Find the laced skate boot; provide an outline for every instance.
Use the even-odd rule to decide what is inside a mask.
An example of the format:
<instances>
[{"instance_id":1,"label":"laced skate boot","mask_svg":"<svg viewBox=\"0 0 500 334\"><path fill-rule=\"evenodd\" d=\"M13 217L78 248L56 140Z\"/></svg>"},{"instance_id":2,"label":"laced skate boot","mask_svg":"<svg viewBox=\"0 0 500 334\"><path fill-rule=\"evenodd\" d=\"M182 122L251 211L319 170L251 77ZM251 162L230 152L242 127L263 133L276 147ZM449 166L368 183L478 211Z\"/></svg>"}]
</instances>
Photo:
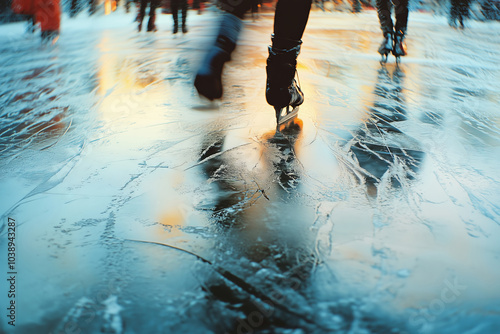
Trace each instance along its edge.
<instances>
[{"instance_id":1,"label":"laced skate boot","mask_svg":"<svg viewBox=\"0 0 500 334\"><path fill-rule=\"evenodd\" d=\"M404 36L405 38L404 31L400 30L396 32L395 36L394 45L392 51L393 55L396 57L396 61L399 63L400 62L400 58L401 56L405 56L407 55L407 51L406 44L404 41Z\"/></svg>"},{"instance_id":2,"label":"laced skate boot","mask_svg":"<svg viewBox=\"0 0 500 334\"><path fill-rule=\"evenodd\" d=\"M241 19L231 14L227 13L222 18L218 35L214 45L209 50L204 59L200 68L197 73L195 80L194 85L200 95L212 100L221 98L223 94L222 75L224 64L231 59L231 54L235 48L238 37L242 27L242 23Z\"/></svg>"},{"instance_id":3,"label":"laced skate boot","mask_svg":"<svg viewBox=\"0 0 500 334\"><path fill-rule=\"evenodd\" d=\"M275 37L272 37L273 45L268 47L269 55L266 68L267 75L266 92L266 101L275 108L277 121L278 125L282 124L295 117L298 112L298 108L304 101L304 96L294 77L295 77L297 61L296 60L300 52L300 46L303 41L288 41L295 45L288 49L281 49L276 47L277 41Z\"/></svg>"},{"instance_id":4,"label":"laced skate boot","mask_svg":"<svg viewBox=\"0 0 500 334\"><path fill-rule=\"evenodd\" d=\"M383 64L387 63L387 59L388 55L393 49L393 32L388 32L384 33L384 39L378 50L379 54L381 54L382 57L381 62Z\"/></svg>"}]
</instances>

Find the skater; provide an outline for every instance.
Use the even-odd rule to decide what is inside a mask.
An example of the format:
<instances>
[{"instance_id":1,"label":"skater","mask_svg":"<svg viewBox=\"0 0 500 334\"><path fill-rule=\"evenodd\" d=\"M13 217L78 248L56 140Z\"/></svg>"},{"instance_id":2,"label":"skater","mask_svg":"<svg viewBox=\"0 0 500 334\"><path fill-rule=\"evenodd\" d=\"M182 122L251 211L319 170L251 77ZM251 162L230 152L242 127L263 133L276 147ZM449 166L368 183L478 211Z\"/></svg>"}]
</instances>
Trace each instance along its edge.
<instances>
[{"instance_id":1,"label":"skater","mask_svg":"<svg viewBox=\"0 0 500 334\"><path fill-rule=\"evenodd\" d=\"M149 32L153 32L157 30L155 23L156 14L155 12L160 3L160 0L140 0L140 9L136 20L138 21L138 31L140 32L142 29L142 23L145 16L146 6L147 8L148 2L149 4L149 18L147 27L147 31Z\"/></svg>"},{"instance_id":2,"label":"skater","mask_svg":"<svg viewBox=\"0 0 500 334\"><path fill-rule=\"evenodd\" d=\"M376 0L376 5L379 19L384 38L384 39L378 51L382 56L381 63L386 63L388 54L391 52L396 58L397 62L399 62L401 56L406 56L407 52L404 40L407 28L408 14L408 0ZM391 16L391 10L393 2L395 9L396 23L394 26Z\"/></svg>"},{"instance_id":3,"label":"skater","mask_svg":"<svg viewBox=\"0 0 500 334\"><path fill-rule=\"evenodd\" d=\"M188 31L186 26L187 12L188 7L187 0L171 0L171 8L174 25L173 28L173 34L176 34L178 31L178 14L179 6L180 6L182 14L182 31L183 33L187 33Z\"/></svg>"},{"instance_id":4,"label":"skater","mask_svg":"<svg viewBox=\"0 0 500 334\"><path fill-rule=\"evenodd\" d=\"M274 26L274 32L271 37L272 45L268 47L268 54L266 70L267 74L266 91L266 101L275 108L277 121L279 125L297 115L298 107L304 100L304 96L295 79L297 60L302 43L301 39L308 20L312 0L278 0L275 11ZM226 12L222 16L219 26L218 35L214 44L208 51L196 76L194 84L199 94L211 100L222 98L223 92L223 87L221 79L224 64L231 59L231 54L235 48L242 26L242 18L244 14L252 5L252 0L243 0L236 8L229 5L223 6Z\"/></svg>"},{"instance_id":5,"label":"skater","mask_svg":"<svg viewBox=\"0 0 500 334\"><path fill-rule=\"evenodd\" d=\"M468 18L469 13L470 1L471 0L451 0L450 18L449 25L455 28L458 26L456 22L458 19L460 26L461 29L464 29L464 18Z\"/></svg>"}]
</instances>

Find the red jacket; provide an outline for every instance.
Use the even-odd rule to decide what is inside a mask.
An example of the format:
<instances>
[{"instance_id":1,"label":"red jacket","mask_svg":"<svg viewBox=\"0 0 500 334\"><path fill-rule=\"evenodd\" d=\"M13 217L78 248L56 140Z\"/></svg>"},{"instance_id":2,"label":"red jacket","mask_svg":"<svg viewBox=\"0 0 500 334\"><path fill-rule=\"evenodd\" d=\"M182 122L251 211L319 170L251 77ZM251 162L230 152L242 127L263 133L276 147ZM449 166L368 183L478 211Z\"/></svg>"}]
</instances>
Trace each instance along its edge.
<instances>
[{"instance_id":1,"label":"red jacket","mask_svg":"<svg viewBox=\"0 0 500 334\"><path fill-rule=\"evenodd\" d=\"M14 13L28 15L35 15L35 21L40 24L41 30L44 31L59 30L60 26L60 21L61 11L60 7L59 0L13 0L12 5L12 9Z\"/></svg>"}]
</instances>

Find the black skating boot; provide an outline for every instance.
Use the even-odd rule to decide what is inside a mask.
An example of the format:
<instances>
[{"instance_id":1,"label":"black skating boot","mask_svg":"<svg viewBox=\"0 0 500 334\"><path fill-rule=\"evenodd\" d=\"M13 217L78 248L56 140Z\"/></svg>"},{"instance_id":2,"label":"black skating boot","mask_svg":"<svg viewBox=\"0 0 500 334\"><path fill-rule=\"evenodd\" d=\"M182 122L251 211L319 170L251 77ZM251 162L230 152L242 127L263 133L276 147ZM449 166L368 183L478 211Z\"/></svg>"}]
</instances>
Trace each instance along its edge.
<instances>
[{"instance_id":1,"label":"black skating boot","mask_svg":"<svg viewBox=\"0 0 500 334\"><path fill-rule=\"evenodd\" d=\"M388 54L392 52L393 48L393 41L394 37L393 36L393 32L385 32L384 35L384 39L380 46L378 50L379 54L381 54L382 58L380 62L385 64L387 61Z\"/></svg>"},{"instance_id":2,"label":"black skating boot","mask_svg":"<svg viewBox=\"0 0 500 334\"><path fill-rule=\"evenodd\" d=\"M209 50L204 59L200 68L197 73L194 83L194 85L200 95L212 100L221 98L223 94L222 73L224 64L231 59L231 54L235 48L238 37L242 27L242 20L231 14L225 13L221 21L218 35L214 45Z\"/></svg>"},{"instance_id":3,"label":"black skating boot","mask_svg":"<svg viewBox=\"0 0 500 334\"><path fill-rule=\"evenodd\" d=\"M296 72L297 58L300 52L300 46L303 41L288 41L293 47L286 49L277 48L276 45L279 40L272 36L273 45L268 47L269 53L266 69L267 74L266 93L266 101L275 108L277 121L278 125L283 123L291 119L297 115L298 110L298 106L304 102L304 96L294 77ZM288 109L292 106L292 110Z\"/></svg>"},{"instance_id":4,"label":"black skating boot","mask_svg":"<svg viewBox=\"0 0 500 334\"><path fill-rule=\"evenodd\" d=\"M392 52L398 62L399 62L401 56L405 56L407 55L407 51L406 44L404 41L404 37L405 37L404 31L400 30L395 33L395 37L394 44Z\"/></svg>"}]
</instances>

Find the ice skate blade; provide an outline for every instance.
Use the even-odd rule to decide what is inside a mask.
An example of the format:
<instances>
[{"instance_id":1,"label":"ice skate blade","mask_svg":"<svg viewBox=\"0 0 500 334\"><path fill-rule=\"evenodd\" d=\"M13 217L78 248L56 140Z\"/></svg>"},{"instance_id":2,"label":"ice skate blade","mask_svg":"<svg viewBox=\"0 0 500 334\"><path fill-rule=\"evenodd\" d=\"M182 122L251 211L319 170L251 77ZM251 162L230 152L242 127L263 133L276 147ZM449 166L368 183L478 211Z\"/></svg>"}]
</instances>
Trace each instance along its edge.
<instances>
[{"instance_id":1,"label":"ice skate blade","mask_svg":"<svg viewBox=\"0 0 500 334\"><path fill-rule=\"evenodd\" d=\"M299 110L299 106L294 107L290 112L289 107L288 105L287 107L283 108L275 108L276 113L277 125L279 126L293 119L297 116ZM285 112L285 113L282 112L286 111Z\"/></svg>"}]
</instances>

